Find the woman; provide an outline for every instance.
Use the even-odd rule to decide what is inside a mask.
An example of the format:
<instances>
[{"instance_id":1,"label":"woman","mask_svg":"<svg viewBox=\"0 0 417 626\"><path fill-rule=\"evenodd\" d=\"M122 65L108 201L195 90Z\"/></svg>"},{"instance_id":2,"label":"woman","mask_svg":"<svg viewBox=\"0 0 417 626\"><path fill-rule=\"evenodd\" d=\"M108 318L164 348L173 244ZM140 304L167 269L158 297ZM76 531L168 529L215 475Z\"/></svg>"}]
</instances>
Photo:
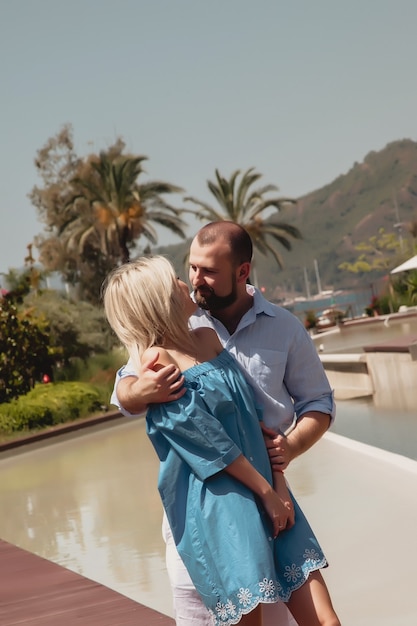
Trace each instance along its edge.
<instances>
[{"instance_id":1,"label":"woman","mask_svg":"<svg viewBox=\"0 0 417 626\"><path fill-rule=\"evenodd\" d=\"M272 473L260 426L262 413L236 362L221 345L214 331L206 327L189 331L188 319L197 307L189 295L187 286L176 278L172 265L163 257L141 258L118 268L110 274L104 289L104 306L109 323L127 349L138 371L142 360L158 356L158 366L175 363L183 372L187 393L177 401L150 407L147 413L147 431L160 460L158 487L178 551L188 570L195 586L212 616L214 625L240 623L245 626L262 625L262 604L284 600L300 626L339 626L340 622L333 610L328 592L319 571L327 562L307 521L288 491L282 471Z\"/></svg>"}]
</instances>

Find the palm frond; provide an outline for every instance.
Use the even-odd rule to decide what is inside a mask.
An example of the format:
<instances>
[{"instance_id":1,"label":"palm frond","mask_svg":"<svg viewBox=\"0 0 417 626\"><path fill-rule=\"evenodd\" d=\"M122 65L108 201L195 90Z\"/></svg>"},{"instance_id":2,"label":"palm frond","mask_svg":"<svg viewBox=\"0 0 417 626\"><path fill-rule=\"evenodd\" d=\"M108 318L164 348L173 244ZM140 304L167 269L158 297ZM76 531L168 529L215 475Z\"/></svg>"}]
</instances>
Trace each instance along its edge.
<instances>
[{"instance_id":1,"label":"palm frond","mask_svg":"<svg viewBox=\"0 0 417 626\"><path fill-rule=\"evenodd\" d=\"M151 224L147 222L143 223L143 228L141 234L146 239L153 245L157 245L158 238L157 234L155 230Z\"/></svg>"},{"instance_id":2,"label":"palm frond","mask_svg":"<svg viewBox=\"0 0 417 626\"><path fill-rule=\"evenodd\" d=\"M179 217L168 215L162 211L148 211L148 221L154 222L166 228L184 240L186 236L184 230L185 223Z\"/></svg>"},{"instance_id":3,"label":"palm frond","mask_svg":"<svg viewBox=\"0 0 417 626\"><path fill-rule=\"evenodd\" d=\"M193 209L183 209L183 212L191 214L196 218L201 220L199 221L208 221L208 222L225 219L224 215L218 212L210 205L203 201L200 201L192 197L187 197L183 198L183 202L192 202L197 206Z\"/></svg>"},{"instance_id":4,"label":"palm frond","mask_svg":"<svg viewBox=\"0 0 417 626\"><path fill-rule=\"evenodd\" d=\"M168 183L161 181L155 180L157 181L149 181L145 183L141 183L139 188L140 190L140 195L141 199L145 200L149 195L155 195L174 193L183 193L184 189L178 186Z\"/></svg>"},{"instance_id":5,"label":"palm frond","mask_svg":"<svg viewBox=\"0 0 417 626\"><path fill-rule=\"evenodd\" d=\"M284 266L283 260L280 254L272 246L267 243L265 243L266 251L267 249L267 254L270 254L275 260L275 261L281 270Z\"/></svg>"},{"instance_id":6,"label":"palm frond","mask_svg":"<svg viewBox=\"0 0 417 626\"><path fill-rule=\"evenodd\" d=\"M299 229L293 225L287 223L271 221L266 223L263 230L267 234L273 236L278 233L284 233L290 236L295 239L299 240L303 238L301 233Z\"/></svg>"},{"instance_id":7,"label":"palm frond","mask_svg":"<svg viewBox=\"0 0 417 626\"><path fill-rule=\"evenodd\" d=\"M271 198L269 199L264 199L260 200L256 199L251 203L250 208L248 212L253 218L259 215L266 210L270 208L275 208L277 212L282 211L285 207L286 204L296 204L295 200L284 198Z\"/></svg>"},{"instance_id":8,"label":"palm frond","mask_svg":"<svg viewBox=\"0 0 417 626\"><path fill-rule=\"evenodd\" d=\"M255 168L251 167L243 174L238 187L236 194L236 207L243 207L246 203L246 197L249 189L256 181L260 179L262 175L255 172Z\"/></svg>"}]
</instances>

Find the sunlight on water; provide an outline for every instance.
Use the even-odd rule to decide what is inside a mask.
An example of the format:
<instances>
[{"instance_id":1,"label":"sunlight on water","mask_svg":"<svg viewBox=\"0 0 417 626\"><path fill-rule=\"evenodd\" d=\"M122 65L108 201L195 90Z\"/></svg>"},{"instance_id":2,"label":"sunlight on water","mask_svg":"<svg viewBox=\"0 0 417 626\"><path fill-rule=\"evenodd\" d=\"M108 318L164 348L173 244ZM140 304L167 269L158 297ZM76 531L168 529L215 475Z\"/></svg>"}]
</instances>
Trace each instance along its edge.
<instances>
[{"instance_id":1,"label":"sunlight on water","mask_svg":"<svg viewBox=\"0 0 417 626\"><path fill-rule=\"evenodd\" d=\"M164 546L161 534L162 509L157 488L158 461L144 431L144 420L134 420L80 436L8 458L0 461L1 476L0 487L0 536L4 539L119 591L124 595L171 615L171 595L165 568Z\"/></svg>"},{"instance_id":2,"label":"sunlight on water","mask_svg":"<svg viewBox=\"0 0 417 626\"><path fill-rule=\"evenodd\" d=\"M38 449L23 448L9 457L0 457L0 537L5 540L84 575L150 607L172 616L171 593L166 572L161 532L162 510L157 487L158 462L145 431L144 419L108 423L102 430L82 431L65 440L50 440ZM408 540L417 522L417 506L410 496L417 487L417 470L400 474L389 464L323 440L307 453L294 461L287 474L295 494L317 533L332 564L325 575L346 626L409 626L417 616L411 597L412 579L417 546ZM394 431L401 433L397 413L373 413L369 404L349 402L339 405L340 425L353 430L357 439L378 431L378 420L382 419L383 430L394 423L389 439L394 440ZM385 556L377 547L386 535L386 528L380 520L387 520L391 506L402 510L401 535L397 535L395 553L390 556L392 567L403 572L404 578L397 578L394 570L384 570ZM393 595L404 594L401 604L402 620L393 604L380 607L380 590L387 583ZM400 435L404 440L417 442L417 436L409 436L408 423ZM384 580L371 583L370 576L382 571ZM361 569L356 568L360 554Z\"/></svg>"},{"instance_id":3,"label":"sunlight on water","mask_svg":"<svg viewBox=\"0 0 417 626\"><path fill-rule=\"evenodd\" d=\"M347 353L362 352L365 346L386 342L409 335L415 335L417 338L417 315L406 316L383 316L377 319L366 320L362 323L357 325L343 325L327 332L315 334L312 338L317 348L324 353Z\"/></svg>"},{"instance_id":4,"label":"sunlight on water","mask_svg":"<svg viewBox=\"0 0 417 626\"><path fill-rule=\"evenodd\" d=\"M355 440L417 460L417 390L409 390L407 402L402 402L401 398L396 398L395 391L384 393L384 405L377 405L370 397L347 401L337 400L337 416L332 431Z\"/></svg>"}]
</instances>

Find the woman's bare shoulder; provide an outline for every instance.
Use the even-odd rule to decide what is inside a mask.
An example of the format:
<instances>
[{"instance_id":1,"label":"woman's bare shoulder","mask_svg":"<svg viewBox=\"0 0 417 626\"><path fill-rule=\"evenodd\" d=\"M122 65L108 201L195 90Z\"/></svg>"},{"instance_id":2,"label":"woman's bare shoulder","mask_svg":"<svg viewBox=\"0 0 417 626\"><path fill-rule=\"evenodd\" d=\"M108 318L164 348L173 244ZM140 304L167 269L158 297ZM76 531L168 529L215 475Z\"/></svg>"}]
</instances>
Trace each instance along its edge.
<instances>
[{"instance_id":1,"label":"woman's bare shoulder","mask_svg":"<svg viewBox=\"0 0 417 626\"><path fill-rule=\"evenodd\" d=\"M198 327L192 331L194 335L198 340L199 342L203 342L207 345L210 345L217 353L221 352L223 348L219 340L216 332L212 328L206 327Z\"/></svg>"},{"instance_id":2,"label":"woman's bare shoulder","mask_svg":"<svg viewBox=\"0 0 417 626\"><path fill-rule=\"evenodd\" d=\"M157 356L156 366L164 366L173 364L178 365L174 359L166 349L161 347L155 347L155 346L145 350L142 356L141 361L149 361L155 359Z\"/></svg>"}]
</instances>

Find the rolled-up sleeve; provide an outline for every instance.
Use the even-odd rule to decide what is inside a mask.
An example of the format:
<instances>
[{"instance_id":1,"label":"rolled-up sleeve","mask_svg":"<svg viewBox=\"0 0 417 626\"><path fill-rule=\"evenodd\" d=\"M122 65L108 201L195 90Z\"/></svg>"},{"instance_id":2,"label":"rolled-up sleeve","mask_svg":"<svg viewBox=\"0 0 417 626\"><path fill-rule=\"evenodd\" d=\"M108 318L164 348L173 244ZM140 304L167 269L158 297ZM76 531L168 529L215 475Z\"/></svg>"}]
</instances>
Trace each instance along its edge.
<instances>
[{"instance_id":1,"label":"rolled-up sleeve","mask_svg":"<svg viewBox=\"0 0 417 626\"><path fill-rule=\"evenodd\" d=\"M318 411L330 415L332 421L334 420L336 408L333 393L316 349L310 337L304 327L300 324L293 336L288 355L284 383L294 402L294 407L297 418L311 411Z\"/></svg>"}]
</instances>

